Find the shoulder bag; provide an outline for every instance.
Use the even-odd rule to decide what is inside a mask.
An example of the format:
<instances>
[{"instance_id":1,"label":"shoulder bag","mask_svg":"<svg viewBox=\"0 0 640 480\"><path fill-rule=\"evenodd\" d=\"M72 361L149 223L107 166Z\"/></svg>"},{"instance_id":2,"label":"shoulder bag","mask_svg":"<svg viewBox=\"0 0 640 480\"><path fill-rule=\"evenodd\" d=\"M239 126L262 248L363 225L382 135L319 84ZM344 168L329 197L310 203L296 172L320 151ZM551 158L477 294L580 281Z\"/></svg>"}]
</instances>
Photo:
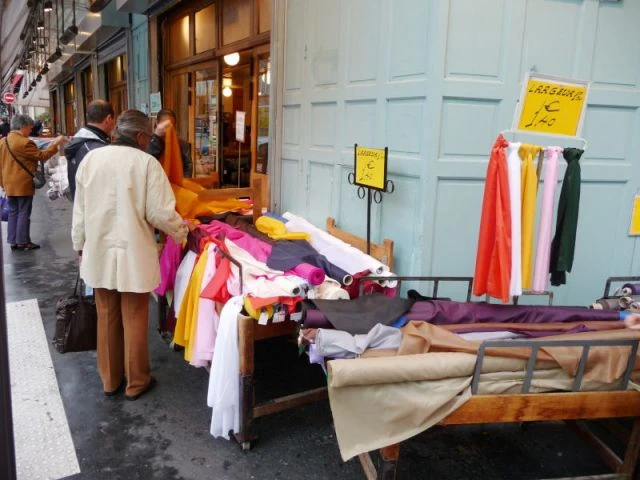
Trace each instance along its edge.
<instances>
[{"instance_id":1,"label":"shoulder bag","mask_svg":"<svg viewBox=\"0 0 640 480\"><path fill-rule=\"evenodd\" d=\"M38 189L42 188L46 183L45 175L43 166L41 162L37 162L37 166L36 171L32 173L16 156L11 149L7 137L5 141L7 148L14 159L32 178L34 187Z\"/></svg>"}]
</instances>

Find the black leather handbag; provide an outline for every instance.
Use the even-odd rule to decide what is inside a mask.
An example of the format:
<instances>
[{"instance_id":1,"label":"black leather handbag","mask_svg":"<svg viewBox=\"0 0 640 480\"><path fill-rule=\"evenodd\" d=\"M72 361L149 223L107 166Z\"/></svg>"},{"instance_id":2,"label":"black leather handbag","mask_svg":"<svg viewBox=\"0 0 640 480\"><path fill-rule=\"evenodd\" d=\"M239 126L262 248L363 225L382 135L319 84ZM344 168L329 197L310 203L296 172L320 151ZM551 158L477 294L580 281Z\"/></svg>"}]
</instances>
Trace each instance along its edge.
<instances>
[{"instance_id":1,"label":"black leather handbag","mask_svg":"<svg viewBox=\"0 0 640 480\"><path fill-rule=\"evenodd\" d=\"M57 351L61 353L95 350L97 342L97 312L94 297L83 295L83 283L78 275L72 296L60 299L56 304L56 319L53 343Z\"/></svg>"}]
</instances>

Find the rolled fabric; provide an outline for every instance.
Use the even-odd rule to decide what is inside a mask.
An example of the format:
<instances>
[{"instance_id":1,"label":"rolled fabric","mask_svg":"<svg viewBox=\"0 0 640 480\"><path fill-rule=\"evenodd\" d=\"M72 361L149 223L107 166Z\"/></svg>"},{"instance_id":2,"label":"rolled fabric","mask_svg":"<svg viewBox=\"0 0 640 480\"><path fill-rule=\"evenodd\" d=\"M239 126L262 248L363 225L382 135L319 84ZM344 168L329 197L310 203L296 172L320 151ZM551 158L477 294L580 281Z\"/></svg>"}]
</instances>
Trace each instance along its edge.
<instances>
[{"instance_id":1,"label":"rolled fabric","mask_svg":"<svg viewBox=\"0 0 640 480\"><path fill-rule=\"evenodd\" d=\"M640 295L640 284L635 284L627 283L622 286L622 288L621 292L623 296L638 295Z\"/></svg>"},{"instance_id":2,"label":"rolled fabric","mask_svg":"<svg viewBox=\"0 0 640 480\"><path fill-rule=\"evenodd\" d=\"M636 301L635 301L629 305L628 310L629 311L635 313L640 313L640 302Z\"/></svg>"},{"instance_id":3,"label":"rolled fabric","mask_svg":"<svg viewBox=\"0 0 640 480\"><path fill-rule=\"evenodd\" d=\"M311 286L315 286L319 285L324 281L326 276L323 270L320 268L307 263L301 263L292 269L293 272L300 277L306 279Z\"/></svg>"},{"instance_id":4,"label":"rolled fabric","mask_svg":"<svg viewBox=\"0 0 640 480\"><path fill-rule=\"evenodd\" d=\"M595 303L601 307L598 309L605 310L613 310L617 311L620 310L619 298L601 298L603 299L598 299Z\"/></svg>"},{"instance_id":5,"label":"rolled fabric","mask_svg":"<svg viewBox=\"0 0 640 480\"><path fill-rule=\"evenodd\" d=\"M596 302L596 303L591 304L589 308L598 310L602 310L603 309L602 305Z\"/></svg>"},{"instance_id":6,"label":"rolled fabric","mask_svg":"<svg viewBox=\"0 0 640 480\"><path fill-rule=\"evenodd\" d=\"M341 287L339 283L333 279L327 278L322 284L315 287L314 292L314 298L318 299L333 300L349 300L350 298L349 293Z\"/></svg>"},{"instance_id":7,"label":"rolled fabric","mask_svg":"<svg viewBox=\"0 0 640 480\"><path fill-rule=\"evenodd\" d=\"M632 297L627 296L623 296L617 299L618 303L620 309L624 310L628 308L633 302L634 301Z\"/></svg>"}]
</instances>

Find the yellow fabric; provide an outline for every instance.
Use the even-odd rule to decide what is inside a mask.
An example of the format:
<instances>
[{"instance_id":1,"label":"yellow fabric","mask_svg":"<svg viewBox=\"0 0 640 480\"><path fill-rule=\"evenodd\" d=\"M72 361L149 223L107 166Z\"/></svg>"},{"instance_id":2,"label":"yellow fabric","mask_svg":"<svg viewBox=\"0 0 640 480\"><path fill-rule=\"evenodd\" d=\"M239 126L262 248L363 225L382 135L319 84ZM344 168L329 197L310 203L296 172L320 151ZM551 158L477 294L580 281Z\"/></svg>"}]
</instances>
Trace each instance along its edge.
<instances>
[{"instance_id":1,"label":"yellow fabric","mask_svg":"<svg viewBox=\"0 0 640 480\"><path fill-rule=\"evenodd\" d=\"M526 144L522 144L519 150L519 154L522 160L521 179L521 198L522 208L521 212L522 230L521 236L522 258L522 289L530 289L532 282L533 260L533 250L535 219L538 178L533 159L541 150L541 146Z\"/></svg>"},{"instance_id":2,"label":"yellow fabric","mask_svg":"<svg viewBox=\"0 0 640 480\"><path fill-rule=\"evenodd\" d=\"M254 308L250 301L249 297L244 297L244 308L248 315L254 319L259 321L262 311L266 311L268 319L273 316L274 310L273 305L267 305L264 307L257 309Z\"/></svg>"},{"instance_id":3,"label":"yellow fabric","mask_svg":"<svg viewBox=\"0 0 640 480\"><path fill-rule=\"evenodd\" d=\"M202 284L208 259L208 249L204 248L202 253L195 266L188 284L178 315L174 335L174 342L179 345L185 347L184 357L186 361L191 361L193 354L193 348L195 343L200 293L202 289Z\"/></svg>"},{"instance_id":4,"label":"yellow fabric","mask_svg":"<svg viewBox=\"0 0 640 480\"><path fill-rule=\"evenodd\" d=\"M284 239L291 240L310 240L310 235L305 232L288 232L284 223L271 217L265 216L261 216L255 223L256 228L263 233L267 234L271 238L275 240L280 240Z\"/></svg>"}]
</instances>

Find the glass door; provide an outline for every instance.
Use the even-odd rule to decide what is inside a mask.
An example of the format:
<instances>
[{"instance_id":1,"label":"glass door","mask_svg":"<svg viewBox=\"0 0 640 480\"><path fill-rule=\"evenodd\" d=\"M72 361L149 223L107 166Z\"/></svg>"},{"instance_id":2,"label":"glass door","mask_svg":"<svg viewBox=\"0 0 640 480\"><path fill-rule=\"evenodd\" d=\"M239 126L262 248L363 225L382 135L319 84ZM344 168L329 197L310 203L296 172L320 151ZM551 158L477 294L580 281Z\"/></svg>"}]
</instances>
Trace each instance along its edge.
<instances>
[{"instance_id":1,"label":"glass door","mask_svg":"<svg viewBox=\"0 0 640 480\"><path fill-rule=\"evenodd\" d=\"M215 66L195 71L195 81L194 118L194 133L193 137L194 153L194 168L195 176L211 177L217 172L218 148L218 99Z\"/></svg>"}]
</instances>

